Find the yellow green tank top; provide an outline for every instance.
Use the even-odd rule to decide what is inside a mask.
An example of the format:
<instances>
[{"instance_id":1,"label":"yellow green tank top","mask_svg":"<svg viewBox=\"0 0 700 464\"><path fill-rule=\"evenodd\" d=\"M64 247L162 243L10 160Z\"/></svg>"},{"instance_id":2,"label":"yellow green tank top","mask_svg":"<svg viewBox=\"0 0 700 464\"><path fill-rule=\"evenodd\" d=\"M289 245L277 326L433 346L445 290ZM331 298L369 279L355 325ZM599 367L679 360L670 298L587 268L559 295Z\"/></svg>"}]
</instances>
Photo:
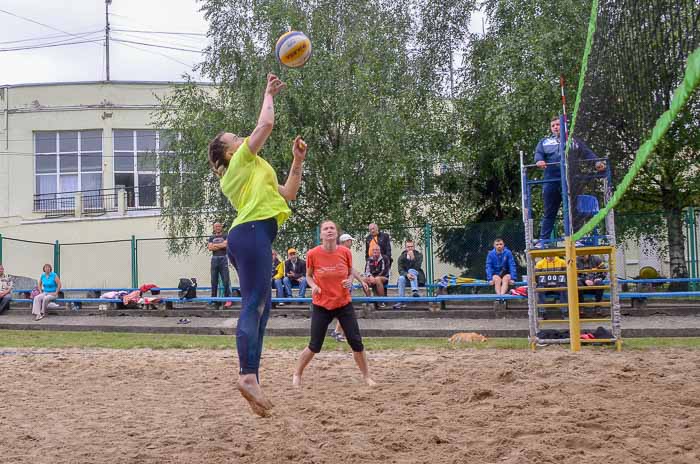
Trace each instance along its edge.
<instances>
[{"instance_id":1,"label":"yellow green tank top","mask_svg":"<svg viewBox=\"0 0 700 464\"><path fill-rule=\"evenodd\" d=\"M247 137L234 154L224 175L220 180L221 189L238 213L231 228L243 223L275 217L279 226L290 216L291 211L286 202L279 192L277 177L275 171L267 161L251 152L248 145Z\"/></svg>"}]
</instances>

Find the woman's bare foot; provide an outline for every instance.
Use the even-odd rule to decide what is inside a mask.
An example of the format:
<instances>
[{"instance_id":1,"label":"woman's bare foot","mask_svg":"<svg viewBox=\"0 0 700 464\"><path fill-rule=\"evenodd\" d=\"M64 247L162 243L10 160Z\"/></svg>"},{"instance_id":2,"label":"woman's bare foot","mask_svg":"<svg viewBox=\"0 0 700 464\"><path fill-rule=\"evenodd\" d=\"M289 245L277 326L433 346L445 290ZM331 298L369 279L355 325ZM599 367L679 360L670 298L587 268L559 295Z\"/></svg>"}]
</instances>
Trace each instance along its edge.
<instances>
[{"instance_id":1,"label":"woman's bare foot","mask_svg":"<svg viewBox=\"0 0 700 464\"><path fill-rule=\"evenodd\" d=\"M293 375L292 386L296 388L300 388L301 386L301 376L296 374Z\"/></svg>"},{"instance_id":2,"label":"woman's bare foot","mask_svg":"<svg viewBox=\"0 0 700 464\"><path fill-rule=\"evenodd\" d=\"M263 408L254 402L248 401L248 403L253 413L261 417L268 417L271 415L270 414L269 410Z\"/></svg>"},{"instance_id":3,"label":"woman's bare foot","mask_svg":"<svg viewBox=\"0 0 700 464\"><path fill-rule=\"evenodd\" d=\"M370 387L373 387L377 385L375 381L374 381L369 377L365 377L364 380L366 384Z\"/></svg>"},{"instance_id":4,"label":"woman's bare foot","mask_svg":"<svg viewBox=\"0 0 700 464\"><path fill-rule=\"evenodd\" d=\"M248 401L253 412L263 417L267 415L269 409L271 409L273 405L264 395L254 375L240 376L237 387L242 396Z\"/></svg>"}]
</instances>

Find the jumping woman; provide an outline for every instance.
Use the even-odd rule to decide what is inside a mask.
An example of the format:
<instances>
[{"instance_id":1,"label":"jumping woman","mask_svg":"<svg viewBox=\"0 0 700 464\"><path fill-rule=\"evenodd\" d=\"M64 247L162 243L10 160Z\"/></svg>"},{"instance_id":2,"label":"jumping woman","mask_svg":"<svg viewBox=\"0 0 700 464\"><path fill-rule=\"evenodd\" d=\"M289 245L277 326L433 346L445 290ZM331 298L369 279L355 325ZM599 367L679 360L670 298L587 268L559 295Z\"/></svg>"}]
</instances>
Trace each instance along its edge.
<instances>
[{"instance_id":1,"label":"jumping woman","mask_svg":"<svg viewBox=\"0 0 700 464\"><path fill-rule=\"evenodd\" d=\"M220 132L209 144L209 162L212 169L220 179L220 188L238 213L227 236L227 255L238 272L242 302L241 311L236 330L236 342L239 360L238 390L248 402L253 412L261 416L267 416L273 405L265 396L259 383L259 368L265 330L271 306L270 280L272 261L272 245L279 227L292 213L286 202L295 199L301 182L302 166L307 150L307 144L297 135L292 146L293 160L286 183L278 186L277 176L271 165L258 155L274 127L274 98L286 85L274 75L268 74L264 97L257 124L250 136L244 138L228 132Z\"/></svg>"}]
</instances>

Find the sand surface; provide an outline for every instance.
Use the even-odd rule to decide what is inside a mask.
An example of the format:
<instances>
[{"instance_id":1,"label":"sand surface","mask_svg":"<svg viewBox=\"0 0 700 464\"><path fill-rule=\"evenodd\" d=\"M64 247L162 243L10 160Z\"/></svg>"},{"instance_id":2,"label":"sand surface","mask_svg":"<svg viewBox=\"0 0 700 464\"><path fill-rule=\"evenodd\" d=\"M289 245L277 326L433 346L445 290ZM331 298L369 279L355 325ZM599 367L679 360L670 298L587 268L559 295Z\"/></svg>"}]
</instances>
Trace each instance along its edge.
<instances>
[{"instance_id":1,"label":"sand surface","mask_svg":"<svg viewBox=\"0 0 700 464\"><path fill-rule=\"evenodd\" d=\"M289 388L296 352L269 351L264 354L262 376L265 391L275 404L273 416L265 419L253 416L233 386L238 362L231 351L178 350L2 350L0 357L0 463L437 463L574 463L589 462L652 463L700 463L700 350L669 349L653 351L603 352L590 350L574 355L561 348L551 347L533 354L527 351L483 350L383 352L370 353L371 370L379 386L371 390L362 383L349 353L323 352L311 363L300 391Z\"/></svg>"}]
</instances>

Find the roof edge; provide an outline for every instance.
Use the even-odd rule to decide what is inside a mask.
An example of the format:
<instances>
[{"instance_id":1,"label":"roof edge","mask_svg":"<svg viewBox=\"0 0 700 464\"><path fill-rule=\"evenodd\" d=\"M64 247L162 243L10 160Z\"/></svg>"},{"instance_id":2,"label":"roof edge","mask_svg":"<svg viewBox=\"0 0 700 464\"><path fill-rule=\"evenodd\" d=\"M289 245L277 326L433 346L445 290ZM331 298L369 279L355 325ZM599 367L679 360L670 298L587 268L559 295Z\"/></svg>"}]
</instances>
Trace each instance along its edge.
<instances>
[{"instance_id":1,"label":"roof edge","mask_svg":"<svg viewBox=\"0 0 700 464\"><path fill-rule=\"evenodd\" d=\"M61 86L84 85L161 85L165 86L170 85L183 85L189 83L185 81L142 81L120 80L114 80L106 81L81 81L34 83L12 84L0 84L0 88L19 88L26 87L49 86ZM192 81L193 84L205 86L215 86L214 82L206 82Z\"/></svg>"}]
</instances>

